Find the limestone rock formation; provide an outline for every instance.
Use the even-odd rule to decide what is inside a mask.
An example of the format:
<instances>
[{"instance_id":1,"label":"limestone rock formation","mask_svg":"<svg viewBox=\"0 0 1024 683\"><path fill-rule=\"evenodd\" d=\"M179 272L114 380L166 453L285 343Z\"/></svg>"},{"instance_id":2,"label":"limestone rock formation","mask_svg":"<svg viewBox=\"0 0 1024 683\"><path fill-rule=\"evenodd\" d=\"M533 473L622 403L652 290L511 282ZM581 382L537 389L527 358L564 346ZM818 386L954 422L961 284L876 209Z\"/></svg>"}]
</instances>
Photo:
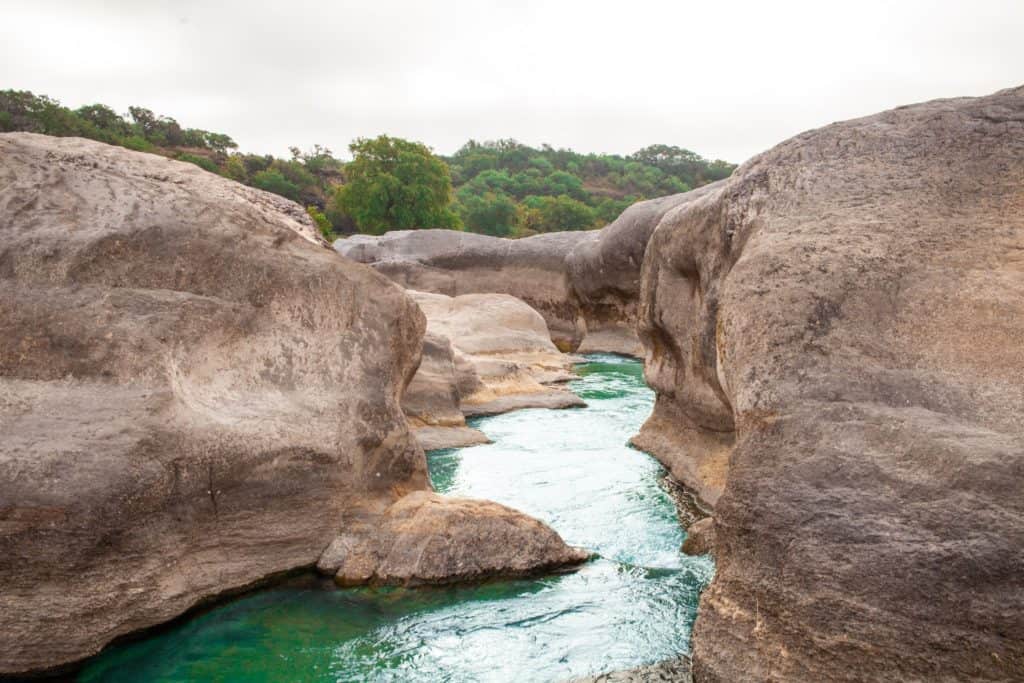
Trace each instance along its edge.
<instances>
[{"instance_id":1,"label":"limestone rock formation","mask_svg":"<svg viewBox=\"0 0 1024 683\"><path fill-rule=\"evenodd\" d=\"M646 248L639 316L648 380L658 393L655 411L639 441L715 504L716 577L702 599L693 639L695 681L1020 680L1024 675L1024 106L1024 87L985 97L928 102L822 128L798 136L747 162L725 183L665 215Z\"/></svg>"},{"instance_id":2,"label":"limestone rock formation","mask_svg":"<svg viewBox=\"0 0 1024 683\"><path fill-rule=\"evenodd\" d=\"M471 293L503 293L517 297L541 313L558 348L564 351L596 352L602 351L641 356L642 350L634 329L641 265L649 236L665 212L706 193L709 186L691 192L637 203L626 210L616 221L599 231L553 233L515 240L447 230L394 231L381 236L357 235L336 241L335 248L346 257L369 264L406 288L454 296Z\"/></svg>"},{"instance_id":3,"label":"limestone rock formation","mask_svg":"<svg viewBox=\"0 0 1024 683\"><path fill-rule=\"evenodd\" d=\"M472 363L461 353L454 349L448 337L434 332L428 332L424 337L421 363L402 399L402 407L421 446L426 450L489 443L489 439L480 431L467 426L461 407L462 399L482 389L483 385Z\"/></svg>"},{"instance_id":4,"label":"limestone rock formation","mask_svg":"<svg viewBox=\"0 0 1024 683\"><path fill-rule=\"evenodd\" d=\"M700 555L712 553L714 548L714 521L712 517L706 517L691 524L687 529L687 536L681 548L682 552L689 555Z\"/></svg>"},{"instance_id":5,"label":"limestone rock formation","mask_svg":"<svg viewBox=\"0 0 1024 683\"><path fill-rule=\"evenodd\" d=\"M173 618L203 600L315 561L345 516L389 505L399 493L427 487L425 462L399 408L399 394L414 370L425 320L401 290L371 270L344 261L317 241L307 217L288 203L182 163L78 139L7 133L0 139L0 481L0 674L41 669L84 658L121 635Z\"/></svg>"},{"instance_id":6,"label":"limestone rock formation","mask_svg":"<svg viewBox=\"0 0 1024 683\"><path fill-rule=\"evenodd\" d=\"M402 495L429 488L423 452L409 432L399 399L417 366L426 319L404 291L370 269L341 258L323 243L301 207L182 163L85 140L18 133L0 137L0 675L48 670L89 656L117 637L166 621L209 599L256 584L280 572L314 564L342 529L373 525ZM550 531L517 517L518 541L557 553ZM478 547L447 550L468 563Z\"/></svg>"},{"instance_id":7,"label":"limestone rock formation","mask_svg":"<svg viewBox=\"0 0 1024 683\"><path fill-rule=\"evenodd\" d=\"M544 319L523 301L505 294L471 294L454 297L410 290L408 294L420 307L428 319L424 361L406 393L403 406L425 448L451 447L486 442L484 434L465 426L464 415L490 415L528 407L563 408L584 405L583 401L567 389L552 385L572 379L571 366L575 359L559 352L550 339Z\"/></svg>"},{"instance_id":8,"label":"limestone rock formation","mask_svg":"<svg viewBox=\"0 0 1024 683\"><path fill-rule=\"evenodd\" d=\"M528 516L496 503L470 499L450 498L427 492L417 492L405 496L391 506L373 527L349 530L332 541L317 564L319 570L335 577L340 585L383 584L413 585L449 583L497 576L510 577L524 576L548 569L581 563L591 557L587 551L567 546L550 527Z\"/></svg>"},{"instance_id":9,"label":"limestone rock formation","mask_svg":"<svg viewBox=\"0 0 1024 683\"><path fill-rule=\"evenodd\" d=\"M521 299L544 316L553 340L564 350L576 349L585 331L563 265L565 255L579 239L579 233L555 233L519 240L510 240L457 231L432 229L428 230L396 231L380 236L357 235L335 242L335 248L348 258L371 265L377 270L408 289L454 296L475 293L506 293Z\"/></svg>"},{"instance_id":10,"label":"limestone rock formation","mask_svg":"<svg viewBox=\"0 0 1024 683\"><path fill-rule=\"evenodd\" d=\"M582 353L609 352L642 357L643 351L635 329L643 259L650 236L662 218L669 210L692 201L713 190L720 182L688 192L639 202L629 207L613 222L601 230L582 233L580 239L566 255L565 266L575 299L581 309L586 325L585 335L577 352Z\"/></svg>"}]
</instances>

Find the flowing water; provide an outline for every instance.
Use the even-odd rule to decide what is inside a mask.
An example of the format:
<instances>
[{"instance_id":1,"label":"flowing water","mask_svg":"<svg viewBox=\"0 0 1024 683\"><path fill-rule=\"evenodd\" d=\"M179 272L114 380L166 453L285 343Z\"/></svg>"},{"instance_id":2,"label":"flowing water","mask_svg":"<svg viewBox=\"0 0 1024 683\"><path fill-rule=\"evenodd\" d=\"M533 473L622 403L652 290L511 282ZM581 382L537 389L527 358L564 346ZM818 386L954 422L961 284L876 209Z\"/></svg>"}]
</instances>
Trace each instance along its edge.
<instances>
[{"instance_id":1,"label":"flowing water","mask_svg":"<svg viewBox=\"0 0 1024 683\"><path fill-rule=\"evenodd\" d=\"M710 559L686 557L678 551L683 538L673 498L666 492L662 468L650 457L625 444L650 412L653 398L637 361L597 354L580 367L572 388L589 403L587 408L570 410L525 410L474 421L495 443L465 449L436 451L428 455L432 481L441 493L493 499L549 522L567 542L596 552L600 556L575 572L528 580L498 581L472 586L437 588L338 589L310 577L242 597L170 627L149 638L116 647L90 663L81 673L80 681L424 681L555 681L647 664L686 653L700 591L714 572Z\"/></svg>"}]
</instances>

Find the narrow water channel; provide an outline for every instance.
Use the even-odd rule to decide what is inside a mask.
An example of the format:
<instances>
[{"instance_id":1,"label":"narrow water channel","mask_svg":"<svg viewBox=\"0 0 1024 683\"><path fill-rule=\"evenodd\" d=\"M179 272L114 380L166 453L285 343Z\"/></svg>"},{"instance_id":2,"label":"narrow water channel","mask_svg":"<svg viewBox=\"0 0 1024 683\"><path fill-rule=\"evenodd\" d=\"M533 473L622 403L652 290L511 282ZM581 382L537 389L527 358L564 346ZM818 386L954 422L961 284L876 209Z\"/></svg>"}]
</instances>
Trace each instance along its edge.
<instances>
[{"instance_id":1,"label":"narrow water channel","mask_svg":"<svg viewBox=\"0 0 1024 683\"><path fill-rule=\"evenodd\" d=\"M651 663L686 653L699 595L714 571L710 559L686 557L678 551L684 537L660 467L652 458L625 445L650 412L653 396L643 382L640 363L613 356L593 355L580 367L572 388L588 402L588 408L572 410L526 410L478 420L475 424L495 442L488 445L428 454L433 485L444 494L488 498L517 508L549 523L568 543L594 550L600 557L575 572L532 580L500 581L474 586L440 588L332 589L329 583L308 578L246 596L175 625L150 638L114 648L82 670L80 681L338 681L454 682L471 681L555 681Z\"/></svg>"}]
</instances>

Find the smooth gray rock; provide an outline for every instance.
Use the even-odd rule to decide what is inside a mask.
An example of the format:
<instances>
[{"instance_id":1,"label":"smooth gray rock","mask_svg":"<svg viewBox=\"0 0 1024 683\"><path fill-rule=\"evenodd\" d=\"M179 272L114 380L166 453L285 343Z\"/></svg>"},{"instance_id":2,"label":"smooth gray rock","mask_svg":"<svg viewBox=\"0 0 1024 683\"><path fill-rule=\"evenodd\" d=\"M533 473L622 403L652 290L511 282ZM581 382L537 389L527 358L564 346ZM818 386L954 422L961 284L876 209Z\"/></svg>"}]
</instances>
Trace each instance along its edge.
<instances>
[{"instance_id":1,"label":"smooth gray rock","mask_svg":"<svg viewBox=\"0 0 1024 683\"><path fill-rule=\"evenodd\" d=\"M716 577L703 595L693 637L693 677L701 682L788 681L1012 681L1024 676L1024 153L1024 87L984 97L932 101L800 134L746 163L718 188L666 214L647 244L638 323L647 352L646 377L657 393L655 412L640 436L679 478L714 500Z\"/></svg>"},{"instance_id":2,"label":"smooth gray rock","mask_svg":"<svg viewBox=\"0 0 1024 683\"><path fill-rule=\"evenodd\" d=\"M643 351L635 332L636 303L639 293L640 269L649 236L666 211L709 192L708 186L692 192L640 202L630 207L610 225L598 231L550 233L516 240L448 230L419 230L390 232L382 236L357 235L335 241L334 246L342 255L372 266L406 288L454 296L472 293L505 293L524 301L543 315L553 341L562 351L601 352L641 355Z\"/></svg>"}]
</instances>

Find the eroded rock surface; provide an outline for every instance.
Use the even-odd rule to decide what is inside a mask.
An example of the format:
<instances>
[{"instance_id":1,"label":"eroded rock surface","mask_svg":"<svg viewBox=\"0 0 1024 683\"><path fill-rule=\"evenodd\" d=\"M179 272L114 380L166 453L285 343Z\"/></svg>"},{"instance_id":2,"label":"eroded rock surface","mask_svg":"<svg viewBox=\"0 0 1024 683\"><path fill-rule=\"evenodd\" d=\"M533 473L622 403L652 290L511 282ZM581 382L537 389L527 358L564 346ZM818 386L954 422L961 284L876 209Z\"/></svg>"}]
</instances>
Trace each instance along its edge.
<instances>
[{"instance_id":1,"label":"eroded rock surface","mask_svg":"<svg viewBox=\"0 0 1024 683\"><path fill-rule=\"evenodd\" d=\"M613 223L599 231L552 233L516 240L448 230L394 231L381 236L357 235L336 241L335 248L345 256L370 265L408 289L456 296L472 293L506 293L524 301L543 315L553 341L562 351L596 352L601 351L640 356L643 352L634 328L642 260L649 236L666 211L706 193L710 185L692 192L640 202L630 207Z\"/></svg>"},{"instance_id":2,"label":"eroded rock surface","mask_svg":"<svg viewBox=\"0 0 1024 683\"><path fill-rule=\"evenodd\" d=\"M317 564L319 570L330 575L341 585L384 584L410 585L447 583L499 576L510 577L524 576L546 570L580 563L591 557L587 551L567 546L556 532L533 518L499 504L487 501L446 497L427 492L414 492L395 502L372 527L351 529L332 541Z\"/></svg>"},{"instance_id":3,"label":"eroded rock surface","mask_svg":"<svg viewBox=\"0 0 1024 683\"><path fill-rule=\"evenodd\" d=\"M506 293L521 299L544 316L553 340L564 350L576 349L585 331L564 267L564 256L578 240L581 233L555 233L518 240L511 240L451 230L428 229L390 232L380 236L357 235L336 241L335 250L349 258L370 265L407 289L443 294L451 297L475 293Z\"/></svg>"},{"instance_id":4,"label":"eroded rock surface","mask_svg":"<svg viewBox=\"0 0 1024 683\"><path fill-rule=\"evenodd\" d=\"M461 447L490 442L481 431L467 426L461 407L462 399L482 389L483 385L472 363L460 352L454 349L448 337L436 332L429 332L424 336L421 363L402 399L402 406L418 440L425 450L453 447Z\"/></svg>"},{"instance_id":5,"label":"eroded rock surface","mask_svg":"<svg viewBox=\"0 0 1024 683\"><path fill-rule=\"evenodd\" d=\"M120 636L172 619L197 604L295 568L313 566L342 529L379 527L384 510L395 534L403 533L395 501L428 487L424 453L409 432L399 399L417 366L426 320L403 290L370 269L341 258L322 243L301 207L181 163L84 140L18 133L0 136L0 674L35 672L81 660ZM504 508L500 515L481 501L486 518L477 524L454 512L460 504L437 503L462 529L433 564L415 565L416 572L440 581L447 566L464 573L486 539L513 540L546 563L576 556L555 544L550 529ZM485 573L497 551L488 551L472 571ZM501 571L520 568L510 558ZM502 524L518 529L502 536Z\"/></svg>"},{"instance_id":6,"label":"eroded rock surface","mask_svg":"<svg viewBox=\"0 0 1024 683\"><path fill-rule=\"evenodd\" d=\"M902 108L804 133L749 161L722 185L665 215L646 249L639 318L648 380L658 393L655 411L638 441L715 504L716 577L702 599L693 639L695 681L1018 680L1024 677L1024 156L1024 87L983 98L942 100Z\"/></svg>"},{"instance_id":7,"label":"eroded rock surface","mask_svg":"<svg viewBox=\"0 0 1024 683\"><path fill-rule=\"evenodd\" d=\"M571 367L575 359L560 352L551 341L545 322L538 312L517 298L503 294L471 294L454 297L410 290L408 294L420 307L428 319L424 361L407 391L403 406L425 448L451 447L486 442L484 434L465 426L464 415L491 415L529 407L564 408L585 405L579 397L557 384L572 379Z\"/></svg>"}]
</instances>

